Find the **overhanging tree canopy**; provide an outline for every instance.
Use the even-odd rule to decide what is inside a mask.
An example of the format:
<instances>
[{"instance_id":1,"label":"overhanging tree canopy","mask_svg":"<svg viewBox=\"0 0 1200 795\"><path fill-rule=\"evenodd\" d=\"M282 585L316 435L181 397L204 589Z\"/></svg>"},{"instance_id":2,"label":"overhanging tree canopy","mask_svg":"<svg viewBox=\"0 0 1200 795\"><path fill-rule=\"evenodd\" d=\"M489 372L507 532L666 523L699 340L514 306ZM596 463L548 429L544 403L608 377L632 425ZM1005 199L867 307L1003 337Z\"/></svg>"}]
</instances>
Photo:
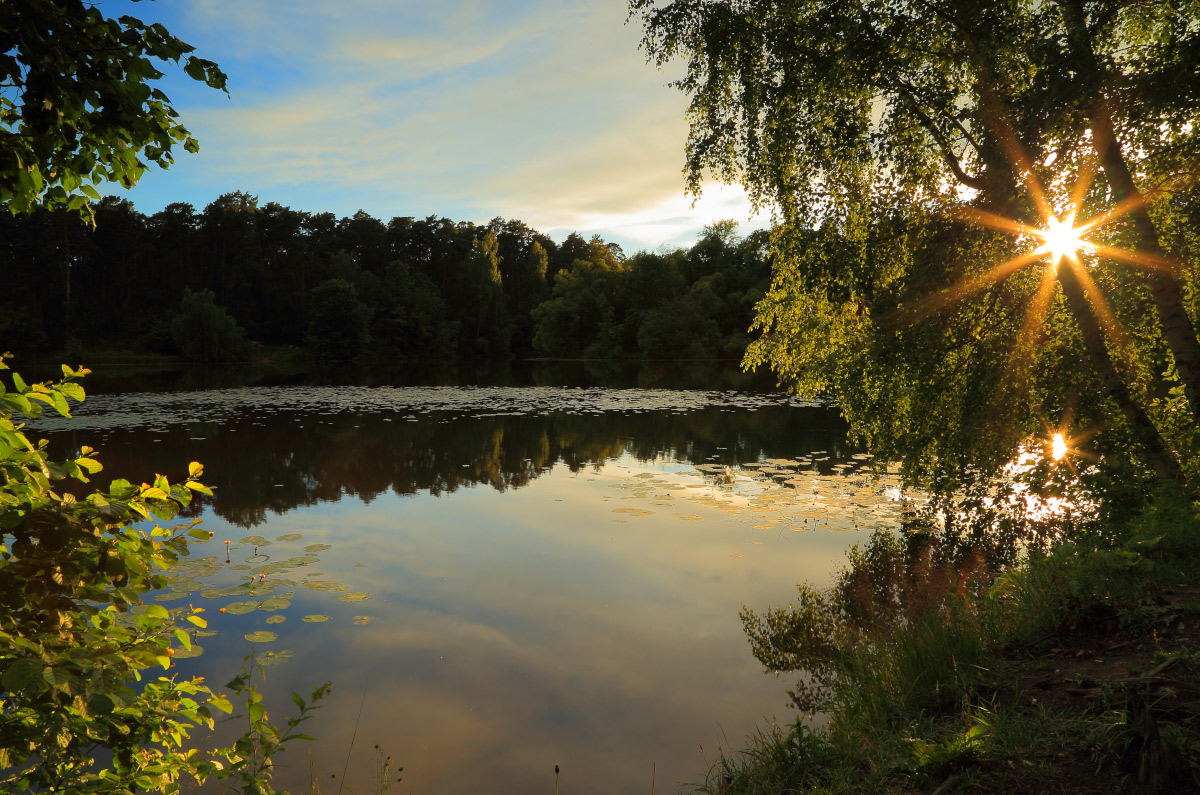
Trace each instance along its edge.
<instances>
[{"instance_id":1,"label":"overhanging tree canopy","mask_svg":"<svg viewBox=\"0 0 1200 795\"><path fill-rule=\"evenodd\" d=\"M180 121L166 94L151 84L163 75L154 62L181 62L186 75L223 91L227 77L215 63L190 54L194 49L159 24L147 24L131 16L108 19L96 5L78 0L6 0L0 4L0 199L15 212L28 210L39 201L49 205L65 203L86 213L86 198L99 199L95 186L108 181L132 187L152 162L164 168L173 162L172 150L176 144L193 153L199 145Z\"/></svg>"},{"instance_id":2,"label":"overhanging tree canopy","mask_svg":"<svg viewBox=\"0 0 1200 795\"><path fill-rule=\"evenodd\" d=\"M1164 476L1181 476L1169 448L1200 413L1200 346L1187 307L1180 261L1193 261L1189 240L1162 232L1175 227L1196 162L1200 83L1200 4L1183 0L1022 2L1018 0L719 0L708 2L633 0L630 13L644 23L644 48L659 66L679 56L686 61L686 75L674 84L690 95L687 175L693 191L707 172L744 185L756 201L775 204L781 219L776 287L760 307L761 337L747 361L768 363L800 388L834 390L857 428L886 450L918 454L941 464L991 438L993 464L1048 413L1066 413L1072 400L1060 393L1083 377L1073 361L1090 360L1090 387L1108 396L1120 423ZM1087 238L1099 244L1087 257L1104 268L1026 255L1041 241L1028 234L1071 212L1103 216ZM1024 369L1033 388L1013 391L1004 386L1012 369ZM1024 266L1042 262L1040 281ZM984 380L992 396L975 393Z\"/></svg>"}]
</instances>

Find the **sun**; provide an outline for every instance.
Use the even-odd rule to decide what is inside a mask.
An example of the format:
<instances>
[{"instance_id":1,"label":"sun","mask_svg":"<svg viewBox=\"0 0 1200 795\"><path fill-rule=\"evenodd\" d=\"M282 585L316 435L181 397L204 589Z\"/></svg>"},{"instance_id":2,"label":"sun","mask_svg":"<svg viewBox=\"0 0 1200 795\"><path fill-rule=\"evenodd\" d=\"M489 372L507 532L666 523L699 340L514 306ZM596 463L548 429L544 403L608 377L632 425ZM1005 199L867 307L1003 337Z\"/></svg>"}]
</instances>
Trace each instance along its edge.
<instances>
[{"instance_id":1,"label":"sun","mask_svg":"<svg viewBox=\"0 0 1200 795\"><path fill-rule=\"evenodd\" d=\"M1042 245L1033 253L1037 256L1049 253L1051 264L1056 264L1064 258L1074 261L1079 251L1089 249L1093 246L1081 237L1089 230L1086 226L1076 227L1074 223L1076 212L1072 211L1061 219L1053 217L1048 217L1046 229L1033 229L1029 230L1042 241Z\"/></svg>"}]
</instances>

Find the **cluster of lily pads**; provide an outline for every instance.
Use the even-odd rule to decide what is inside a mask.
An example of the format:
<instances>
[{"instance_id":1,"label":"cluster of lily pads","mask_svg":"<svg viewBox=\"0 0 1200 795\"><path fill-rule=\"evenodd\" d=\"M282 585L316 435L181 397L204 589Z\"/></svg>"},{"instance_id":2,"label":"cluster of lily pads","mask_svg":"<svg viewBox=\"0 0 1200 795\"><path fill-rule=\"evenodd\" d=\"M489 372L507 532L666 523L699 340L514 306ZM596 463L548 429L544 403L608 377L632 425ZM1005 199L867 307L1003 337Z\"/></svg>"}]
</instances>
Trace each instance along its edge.
<instances>
[{"instance_id":1,"label":"cluster of lily pads","mask_svg":"<svg viewBox=\"0 0 1200 795\"><path fill-rule=\"evenodd\" d=\"M902 492L899 471L893 468L872 470L870 456L861 453L838 463L822 450L792 459L769 459L732 465L710 462L695 465L692 471L652 473L642 471L612 485L630 493L624 499L648 503L648 507L618 506L612 512L630 516L652 515L655 507L674 508L677 519L697 521L702 518L680 508L688 503L749 516L756 522L752 529L827 530L898 529L906 516L927 499L922 495Z\"/></svg>"},{"instance_id":2,"label":"cluster of lily pads","mask_svg":"<svg viewBox=\"0 0 1200 795\"><path fill-rule=\"evenodd\" d=\"M332 548L327 544L311 544L304 547L302 554L276 559L261 550L277 542L293 542L302 539L302 534L290 533L277 536L274 542L260 535L249 535L238 540L239 547L231 547L231 541L225 541L225 554L183 558L168 573L170 589L157 593L153 598L159 602L172 602L196 597L219 602L226 600L215 612L232 616L261 612L270 614L264 622L269 625L283 624L287 619L283 612L291 607L296 589L333 592L341 602L362 602L370 599L370 592L351 591L343 584L330 580L314 579L322 574L313 570L301 579L295 575L321 561L317 553ZM198 639L219 634L213 627L215 623L210 617L208 629L194 629L192 648L176 650L175 657L179 659L200 656L204 650ZM278 639L277 633L269 630L256 630L243 634L246 640L256 644L271 643ZM282 662L291 657L290 651L265 654L259 661L269 664ZM331 615L311 614L299 618L302 623L321 623L331 620ZM232 555L252 546L251 554L235 564ZM229 579L228 573L237 572L238 582L221 585L212 581ZM354 625L365 625L373 619L370 615L354 616Z\"/></svg>"},{"instance_id":3,"label":"cluster of lily pads","mask_svg":"<svg viewBox=\"0 0 1200 795\"><path fill-rule=\"evenodd\" d=\"M423 416L437 411L470 416L517 416L535 414L598 414L610 412L638 413L664 410L682 412L711 408L753 410L777 406L808 407L822 403L780 393L761 393L729 391L544 387L346 387L291 386L285 387L254 387L181 393L140 393L90 396L69 419L45 414L34 425L43 432L74 430L108 430L131 427L162 431L171 426L244 418L250 412L300 411L313 414L370 413L395 413L399 419L417 421Z\"/></svg>"}]
</instances>

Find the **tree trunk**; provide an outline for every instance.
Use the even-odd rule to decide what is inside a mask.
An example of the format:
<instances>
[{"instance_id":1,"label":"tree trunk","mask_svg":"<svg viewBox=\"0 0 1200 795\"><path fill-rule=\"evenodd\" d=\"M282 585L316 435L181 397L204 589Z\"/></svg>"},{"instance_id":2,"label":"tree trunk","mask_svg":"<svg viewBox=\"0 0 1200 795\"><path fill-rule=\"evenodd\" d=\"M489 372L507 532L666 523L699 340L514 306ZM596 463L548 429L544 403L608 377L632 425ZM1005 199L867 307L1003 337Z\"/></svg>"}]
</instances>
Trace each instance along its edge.
<instances>
[{"instance_id":1,"label":"tree trunk","mask_svg":"<svg viewBox=\"0 0 1200 795\"><path fill-rule=\"evenodd\" d=\"M1153 262L1168 262L1159 242L1157 231L1126 163L1103 90L1103 73L1091 45L1084 12L1078 0L1071 0L1062 5L1073 56L1080 66L1085 89L1092 94L1088 109L1093 145L1112 190L1115 204L1127 203L1130 208L1127 213L1133 222L1137 235L1137 251ZM1174 358L1175 366L1194 420L1200 422L1200 346L1193 323L1185 308L1182 286L1174 274L1160 267L1150 267L1148 279L1165 340Z\"/></svg>"},{"instance_id":2,"label":"tree trunk","mask_svg":"<svg viewBox=\"0 0 1200 795\"><path fill-rule=\"evenodd\" d=\"M1103 332L1070 263L1060 263L1057 271L1059 281L1070 308L1078 324L1090 361L1100 377L1105 391L1117 404L1134 437L1148 455L1158 477L1182 484L1186 481L1178 460L1170 451L1149 417L1133 397L1109 355Z\"/></svg>"}]
</instances>

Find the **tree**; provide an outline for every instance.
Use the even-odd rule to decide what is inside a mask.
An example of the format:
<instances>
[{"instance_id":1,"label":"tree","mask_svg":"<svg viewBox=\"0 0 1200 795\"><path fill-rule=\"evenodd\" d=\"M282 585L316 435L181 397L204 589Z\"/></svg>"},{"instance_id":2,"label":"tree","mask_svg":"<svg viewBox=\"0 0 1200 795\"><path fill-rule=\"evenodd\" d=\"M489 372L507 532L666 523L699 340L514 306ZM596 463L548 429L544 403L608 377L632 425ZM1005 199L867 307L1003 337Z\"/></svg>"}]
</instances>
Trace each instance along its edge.
<instances>
[{"instance_id":1,"label":"tree","mask_svg":"<svg viewBox=\"0 0 1200 795\"><path fill-rule=\"evenodd\" d=\"M11 0L0 5L0 202L7 202L14 212L26 211L39 202L49 205L64 204L87 214L87 198L100 199L95 186L112 181L131 188L147 168L146 160L165 168L171 164L176 144L193 153L199 145L180 121L166 94L150 85L163 75L153 61L181 62L187 76L224 91L226 77L214 62L191 55L194 49L158 24L146 24L131 16L109 19L95 5L77 0Z\"/></svg>"},{"instance_id":2,"label":"tree","mask_svg":"<svg viewBox=\"0 0 1200 795\"><path fill-rule=\"evenodd\" d=\"M224 309L216 304L214 292L208 290L192 291L185 288L179 312L171 324L171 333L177 349L192 361L211 363L245 360L249 356L250 348L244 332Z\"/></svg>"},{"instance_id":3,"label":"tree","mask_svg":"<svg viewBox=\"0 0 1200 795\"><path fill-rule=\"evenodd\" d=\"M318 358L343 360L355 358L363 353L370 339L369 331L370 311L360 299L353 285L342 279L334 278L326 281L313 290L310 299L309 322L307 344Z\"/></svg>"},{"instance_id":4,"label":"tree","mask_svg":"<svg viewBox=\"0 0 1200 795\"><path fill-rule=\"evenodd\" d=\"M1020 2L724 0L702 4L635 0L630 11L644 23L646 51L659 65L679 55L687 60L687 76L674 83L691 95L687 177L694 192L706 172L743 184L757 203L773 203L779 215L775 285L759 308L760 337L746 363L766 363L801 390L834 390L858 432L896 452L924 449L923 472L960 467L982 445L996 466L1018 439L1042 432L1041 417L1065 417L1072 401L1066 360L1090 362L1089 386L1111 406L1100 419L1137 444L1162 476L1182 477L1170 448L1189 444L1179 426L1194 429L1200 412L1200 345L1184 302L1185 286L1158 229L1200 143L1200 84L1190 66L1200 45L1199 8L1183 0L1066 0L1037 4ZM961 375L973 356L990 356L987 377L1004 400L963 392L954 415L965 422L991 424L988 434L953 427L915 400L921 390L913 373L861 369L901 343L929 345L929 335L912 331L917 320L937 327L940 340L923 351ZM1056 221L1101 216L1088 231L1098 269L1082 268L1077 257L1056 255L1037 279L1021 266L1041 261L1017 235L1046 237ZM880 394L908 408L885 423L859 409L880 403ZM987 407L1000 403L1011 426L999 434Z\"/></svg>"},{"instance_id":5,"label":"tree","mask_svg":"<svg viewBox=\"0 0 1200 795\"><path fill-rule=\"evenodd\" d=\"M621 354L617 338L620 319L613 304L620 272L607 259L577 260L569 268L561 270L556 278L551 298L535 308L532 312L536 330L533 340L534 348L542 356L565 357L609 358Z\"/></svg>"},{"instance_id":6,"label":"tree","mask_svg":"<svg viewBox=\"0 0 1200 795\"><path fill-rule=\"evenodd\" d=\"M462 264L459 288L461 297L466 299L470 311L462 315L464 326L463 331L467 336L467 351L480 356L506 357L510 351L511 327L505 298L498 241L495 233L490 231L474 241L470 252Z\"/></svg>"}]
</instances>

